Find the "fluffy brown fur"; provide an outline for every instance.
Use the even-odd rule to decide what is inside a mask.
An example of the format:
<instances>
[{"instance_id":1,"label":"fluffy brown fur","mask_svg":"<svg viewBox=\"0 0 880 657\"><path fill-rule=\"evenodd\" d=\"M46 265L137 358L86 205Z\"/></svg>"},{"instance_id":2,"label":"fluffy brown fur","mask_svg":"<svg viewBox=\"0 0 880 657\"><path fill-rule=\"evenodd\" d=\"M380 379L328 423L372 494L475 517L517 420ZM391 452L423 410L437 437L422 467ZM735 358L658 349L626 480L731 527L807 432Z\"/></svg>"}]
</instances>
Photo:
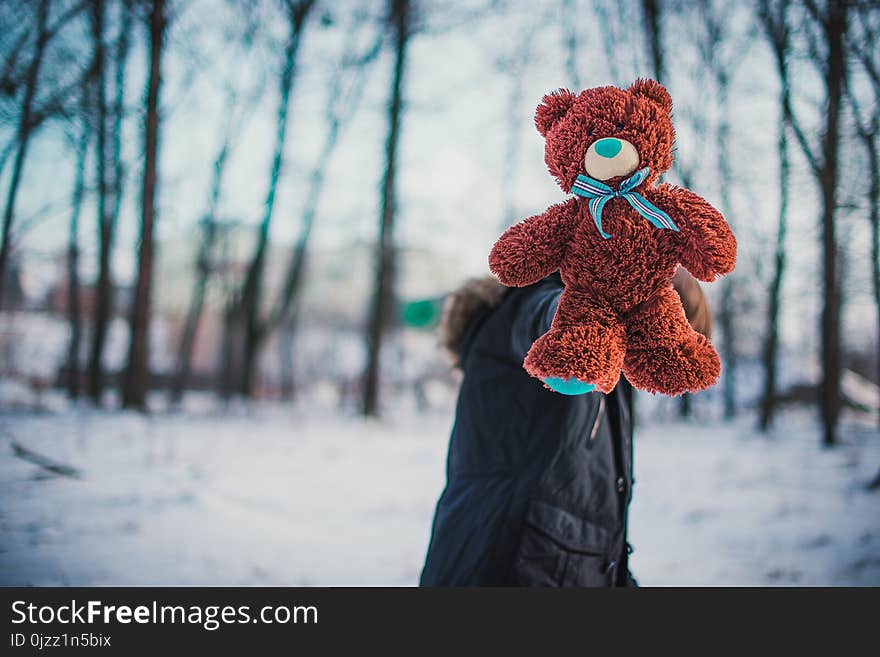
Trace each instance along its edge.
<instances>
[{"instance_id":1,"label":"fluffy brown fur","mask_svg":"<svg viewBox=\"0 0 880 657\"><path fill-rule=\"evenodd\" d=\"M672 102L666 89L652 80L639 80L627 90L610 87L593 88L576 95L564 89L546 96L536 113L536 126L546 140L544 160L564 191L569 192L578 174L583 172L584 153L595 140L612 136L632 142L640 156L639 168L650 167L650 176L635 190L668 214L680 230L658 230L638 214L624 199L614 198L604 207L603 226L612 238L604 239L596 229L585 201L575 197L511 227L498 240L489 257L490 268L505 286L528 286L558 269L566 286L549 332L535 341L523 364L529 373L538 378L558 377L594 383L600 392L613 390L622 371L636 388L673 395L705 389L718 381L721 363L712 343L688 324L678 295L673 291L671 280L680 263L698 280L709 281L734 269L737 243L722 215L705 200L688 190L665 184L655 185L660 175L671 167L674 136L671 118ZM622 177L604 181L615 189Z\"/></svg>"}]
</instances>

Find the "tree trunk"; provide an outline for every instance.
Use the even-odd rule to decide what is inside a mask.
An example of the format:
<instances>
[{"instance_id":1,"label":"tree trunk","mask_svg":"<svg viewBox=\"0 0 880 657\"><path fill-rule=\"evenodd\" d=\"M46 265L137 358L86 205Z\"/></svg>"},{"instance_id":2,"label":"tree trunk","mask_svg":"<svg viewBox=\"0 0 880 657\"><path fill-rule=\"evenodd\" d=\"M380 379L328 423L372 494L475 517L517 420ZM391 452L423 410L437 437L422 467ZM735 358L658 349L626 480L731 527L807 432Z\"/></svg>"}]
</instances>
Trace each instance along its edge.
<instances>
[{"instance_id":1,"label":"tree trunk","mask_svg":"<svg viewBox=\"0 0 880 657\"><path fill-rule=\"evenodd\" d=\"M196 278L178 352L176 373L172 382L170 400L172 404L179 404L186 386L191 367L192 351L202 312L207 285L211 270L211 257L217 232L216 219L216 210L219 200L221 185L230 146L230 129L226 130L224 141L218 153L213 166L213 176L208 210L204 219L202 239L196 261ZM230 116L234 108L230 107L226 110Z\"/></svg>"},{"instance_id":2,"label":"tree trunk","mask_svg":"<svg viewBox=\"0 0 880 657\"><path fill-rule=\"evenodd\" d=\"M362 411L365 416L377 416L379 411L380 360L383 332L392 315L394 296L394 271L396 256L393 233L396 211L396 170L402 110L403 79L409 33L410 0L389 0L389 22L393 24L395 52L394 68L391 83L391 95L388 110L388 131L386 147L386 166L383 179L380 218L380 232L376 248L374 289L367 323L367 363L364 378Z\"/></svg>"},{"instance_id":3,"label":"tree trunk","mask_svg":"<svg viewBox=\"0 0 880 657\"><path fill-rule=\"evenodd\" d=\"M731 169L730 137L731 127L729 93L731 65L720 53L724 31L722 26L724 19L709 2L701 2L700 8L706 34L700 40L702 58L715 86L718 119L716 131L716 164L719 180L720 211L732 225L734 216L731 195L733 176ZM736 372L738 364L736 295L736 277L727 276L720 284L721 291L718 315L721 330L722 386L723 412L726 419L734 418L737 410Z\"/></svg>"},{"instance_id":4,"label":"tree trunk","mask_svg":"<svg viewBox=\"0 0 880 657\"><path fill-rule=\"evenodd\" d=\"M762 347L762 361L764 373L764 380L759 419L759 428L763 433L768 430L772 422L776 406L776 396L781 292L786 263L786 250L785 244L787 229L788 187L790 167L788 141L788 116L786 108L790 106L790 92L787 60L789 45L787 18L787 0L779 4L777 16L773 16L767 3L762 6L762 18L774 53L780 88L780 114L778 128L779 178L780 200L773 273L768 293L767 325Z\"/></svg>"},{"instance_id":5,"label":"tree trunk","mask_svg":"<svg viewBox=\"0 0 880 657\"><path fill-rule=\"evenodd\" d=\"M728 278L721 283L721 293L719 313L719 324L722 333L721 348L723 359L722 382L723 414L726 419L732 419L737 412L736 375L738 360L736 340L735 301L735 286Z\"/></svg>"},{"instance_id":6,"label":"tree trunk","mask_svg":"<svg viewBox=\"0 0 880 657\"><path fill-rule=\"evenodd\" d=\"M126 65L128 56L132 17L131 0L122 0L121 5L120 32L116 47L114 59L114 91L113 122L111 135L112 147L113 178L111 188L113 198L110 219L108 242L108 251L112 252L112 246L122 200L125 174L125 169L122 157L122 133L124 114Z\"/></svg>"},{"instance_id":7,"label":"tree trunk","mask_svg":"<svg viewBox=\"0 0 880 657\"><path fill-rule=\"evenodd\" d=\"M880 134L880 120L875 116L872 121L872 129L870 133L863 135L863 141L866 147L869 161L870 180L869 191L869 214L871 241L871 272L873 297L877 319L876 381L880 386L880 160L878 156L877 138ZM878 413L878 423L880 423L880 413Z\"/></svg>"},{"instance_id":8,"label":"tree trunk","mask_svg":"<svg viewBox=\"0 0 880 657\"><path fill-rule=\"evenodd\" d=\"M25 85L17 131L17 146L3 218L2 229L0 236L0 308L4 300L4 288L7 272L15 213L15 206L24 166L33 129L32 114L42 60L50 36L47 26L50 4L50 0L40 0L37 8L36 21L36 34L32 59L27 69Z\"/></svg>"},{"instance_id":9,"label":"tree trunk","mask_svg":"<svg viewBox=\"0 0 880 657\"><path fill-rule=\"evenodd\" d=\"M822 443L827 447L837 443L837 426L841 404L840 388L841 362L840 328L841 302L840 279L838 275L837 244L835 226L839 169L838 154L840 138L840 113L847 69L844 48L847 25L848 0L827 0L824 13L813 4L807 5L807 10L816 22L819 32L824 39L826 54L823 61L815 61L817 67L822 71L826 93L825 124L821 134L821 153L817 157L796 118L789 98L783 98L785 116L797 142L810 166L820 189L821 201L822 303L820 330L821 346L821 375L819 401L823 430Z\"/></svg>"},{"instance_id":10,"label":"tree trunk","mask_svg":"<svg viewBox=\"0 0 880 657\"><path fill-rule=\"evenodd\" d=\"M662 24L660 0L643 0L642 4L651 66L656 81L664 84L666 78L664 66L662 39Z\"/></svg>"},{"instance_id":11,"label":"tree trunk","mask_svg":"<svg viewBox=\"0 0 880 657\"><path fill-rule=\"evenodd\" d=\"M507 61L507 82L509 86L506 101L505 147L501 171L502 175L501 179L503 194L500 228L504 230L517 221L515 186L518 167L523 122L521 112L524 90L524 77L530 61L534 30L530 29L522 35L522 38L512 42L511 52Z\"/></svg>"},{"instance_id":12,"label":"tree trunk","mask_svg":"<svg viewBox=\"0 0 880 657\"><path fill-rule=\"evenodd\" d=\"M93 34L95 41L96 112L98 125L97 140L98 240L99 257L93 318L92 347L89 370L89 393L95 404L100 404L104 388L103 356L109 324L113 316L115 299L112 271L112 257L115 229L121 203L124 172L121 154L125 75L132 10L127 0L121 3L120 33L114 55L114 97L109 144L107 137L108 111L106 93L106 48L103 42L106 8L105 0L98 0L93 6Z\"/></svg>"},{"instance_id":13,"label":"tree trunk","mask_svg":"<svg viewBox=\"0 0 880 657\"><path fill-rule=\"evenodd\" d=\"M292 399L294 391L293 348L299 315L299 306L307 262L310 241L321 196L324 189L326 173L343 128L356 110L365 82L365 69L379 53L384 39L381 34L366 53L356 58L354 46L357 40L357 32L364 20L360 19L353 22L349 32L344 37L347 44L336 72L330 80L326 113L328 127L323 145L315 165L312 170L298 234L288 262L281 293L277 302L263 325L263 341L257 345L257 352L253 358L258 359L261 347L267 337L278 328L283 327L279 347L282 361L281 382L281 395L284 400ZM345 93L344 70L352 66L357 66L356 77Z\"/></svg>"},{"instance_id":14,"label":"tree trunk","mask_svg":"<svg viewBox=\"0 0 880 657\"><path fill-rule=\"evenodd\" d=\"M295 390L294 371L293 361L294 357L294 346L296 318L296 314L292 313L284 325L281 333L279 342L280 374L280 396L283 401L289 401L293 399Z\"/></svg>"},{"instance_id":15,"label":"tree trunk","mask_svg":"<svg viewBox=\"0 0 880 657\"><path fill-rule=\"evenodd\" d=\"M79 270L79 224L85 185L85 171L90 132L89 104L88 99L89 91L88 84L84 81L83 86L80 112L81 130L76 151L76 170L72 200L72 210L69 228L67 258L68 298L68 320L70 328L70 339L67 357L67 387L69 398L76 399L79 395L79 357L81 337L81 320Z\"/></svg>"},{"instance_id":16,"label":"tree trunk","mask_svg":"<svg viewBox=\"0 0 880 657\"><path fill-rule=\"evenodd\" d=\"M242 325L242 315L238 308L231 303L224 310L223 338L221 344L221 368L218 382L220 398L227 401L240 389L237 380L242 370L242 358L241 351L244 341L244 329Z\"/></svg>"},{"instance_id":17,"label":"tree trunk","mask_svg":"<svg viewBox=\"0 0 880 657\"><path fill-rule=\"evenodd\" d=\"M692 414L692 395L689 393L684 393L679 397L678 413L681 418L689 418Z\"/></svg>"},{"instance_id":18,"label":"tree trunk","mask_svg":"<svg viewBox=\"0 0 880 657\"><path fill-rule=\"evenodd\" d=\"M2 174L5 169L6 164L14 151L16 153L17 140L14 138L9 140L0 153L0 174Z\"/></svg>"},{"instance_id":19,"label":"tree trunk","mask_svg":"<svg viewBox=\"0 0 880 657\"><path fill-rule=\"evenodd\" d=\"M824 133L822 139L822 171L820 176L822 204L823 296L823 305L821 322L822 348L821 414L823 425L823 445L832 447L837 441L836 433L841 403L840 394L841 359L840 330L841 303L840 282L838 274L836 228L837 191L839 171L838 154L840 135L840 114L846 65L844 53L844 40L847 27L847 0L828 0L825 25L828 52L825 70L825 82L828 101Z\"/></svg>"},{"instance_id":20,"label":"tree trunk","mask_svg":"<svg viewBox=\"0 0 880 657\"><path fill-rule=\"evenodd\" d=\"M312 172L301 224L288 266L279 301L275 310L265 324L265 335L269 334L279 325L284 325L286 331L292 334L295 330L295 317L307 261L308 247L329 161L335 147L340 127L339 122L332 122L316 166Z\"/></svg>"},{"instance_id":21,"label":"tree trunk","mask_svg":"<svg viewBox=\"0 0 880 657\"><path fill-rule=\"evenodd\" d=\"M662 37L662 15L661 0L643 0L642 9L649 62L654 79L662 84L666 82L666 75L664 65ZM693 410L693 398L691 394L685 393L678 400L678 415L682 418L691 417ZM674 167L682 182L686 187L690 185L689 175L681 166L680 161L677 157L674 162ZM610 69L613 74L617 67L613 61L615 56L609 53ZM603 8L601 9L602 18L606 24L611 22ZM631 395L631 400L636 399L634 390Z\"/></svg>"},{"instance_id":22,"label":"tree trunk","mask_svg":"<svg viewBox=\"0 0 880 657\"><path fill-rule=\"evenodd\" d=\"M130 322L130 343L127 366L124 378L122 401L125 408L145 409L149 377L149 326L153 257L153 234L154 230L158 159L159 115L159 101L162 55L166 27L165 0L152 0L149 10L149 72L146 95L145 142L144 150L145 156L142 195L142 212L137 280Z\"/></svg>"},{"instance_id":23,"label":"tree trunk","mask_svg":"<svg viewBox=\"0 0 880 657\"><path fill-rule=\"evenodd\" d=\"M662 37L662 10L660 4L662 0L643 0L642 4L643 18L651 69L655 80L663 84L666 77L664 65ZM693 412L693 396L689 393L685 393L679 398L678 407L678 415L682 418L689 418ZM690 178L688 173L682 166L680 158L674 158L673 167L685 187L690 187ZM634 388L630 393L631 404L634 404L635 396ZM609 60L614 60L614 55L609 52ZM609 68L614 71L617 66L613 65ZM606 24L610 22L606 15L605 20Z\"/></svg>"},{"instance_id":24,"label":"tree trunk","mask_svg":"<svg viewBox=\"0 0 880 657\"><path fill-rule=\"evenodd\" d=\"M727 279L721 283L721 291L718 315L718 324L721 329L721 351L723 364L722 373L722 386L723 414L725 419L732 419L736 414L736 392L735 385L736 353L733 303L734 295L734 287Z\"/></svg>"},{"instance_id":25,"label":"tree trunk","mask_svg":"<svg viewBox=\"0 0 880 657\"><path fill-rule=\"evenodd\" d=\"M236 388L240 395L247 397L252 397L257 356L265 331L259 316L263 281L271 224L279 177L281 172L287 133L289 103L296 71L296 60L305 21L314 4L314 0L301 0L288 5L289 33L285 48L284 63L280 80L280 98L276 124L275 148L272 161L263 217L258 234L257 244L245 278L236 308L243 324L243 341L241 370Z\"/></svg>"},{"instance_id":26,"label":"tree trunk","mask_svg":"<svg viewBox=\"0 0 880 657\"><path fill-rule=\"evenodd\" d=\"M772 423L776 405L776 397L780 310L781 304L781 292L786 263L786 255L785 244L787 228L787 219L789 160L785 118L781 117L779 128L779 167L780 201L773 272L768 297L767 325L762 350L762 361L765 376L760 411L759 426L760 430L766 432Z\"/></svg>"},{"instance_id":27,"label":"tree trunk","mask_svg":"<svg viewBox=\"0 0 880 657\"><path fill-rule=\"evenodd\" d=\"M107 147L107 110L105 73L106 63L104 40L105 10L105 0L96 0L91 6L92 37L94 42L94 79L96 134L96 148L95 152L96 168L98 255L98 273L95 288L95 302L92 324L92 341L88 377L88 392L94 403L100 405L104 387L103 355L109 321L112 314L113 298L113 286L111 278L110 237L110 218L108 210Z\"/></svg>"},{"instance_id":28,"label":"tree trunk","mask_svg":"<svg viewBox=\"0 0 880 657\"><path fill-rule=\"evenodd\" d=\"M563 0L562 5L562 18L561 23L566 56L565 61L566 76L569 83L576 94L580 89L580 78L578 70L578 43L577 26L579 22L576 17L577 15L577 0Z\"/></svg>"},{"instance_id":29,"label":"tree trunk","mask_svg":"<svg viewBox=\"0 0 880 657\"><path fill-rule=\"evenodd\" d=\"M216 224L214 216L206 216L203 225L203 233L196 264L196 278L185 322L177 357L177 366L175 375L172 381L169 401L175 405L180 403L190 375L193 348L203 309L208 280L210 273L210 260L216 233Z\"/></svg>"}]
</instances>

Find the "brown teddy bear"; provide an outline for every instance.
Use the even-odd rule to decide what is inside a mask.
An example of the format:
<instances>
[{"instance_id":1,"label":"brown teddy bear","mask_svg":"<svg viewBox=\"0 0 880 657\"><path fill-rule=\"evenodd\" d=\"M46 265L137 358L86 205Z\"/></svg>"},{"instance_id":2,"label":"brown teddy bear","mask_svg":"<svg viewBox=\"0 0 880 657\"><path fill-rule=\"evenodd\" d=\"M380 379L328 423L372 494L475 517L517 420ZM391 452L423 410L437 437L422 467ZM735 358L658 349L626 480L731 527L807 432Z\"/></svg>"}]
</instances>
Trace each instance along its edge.
<instances>
[{"instance_id":1,"label":"brown teddy bear","mask_svg":"<svg viewBox=\"0 0 880 657\"><path fill-rule=\"evenodd\" d=\"M614 388L622 371L635 388L672 395L709 388L720 375L720 358L707 338L692 330L670 281L680 264L698 279L707 282L734 270L737 242L722 215L704 199L688 190L667 184L656 184L660 175L672 166L674 137L671 115L672 101L665 87L650 79L640 79L626 90L613 87L592 88L576 94L564 89L546 95L536 111L535 124L546 140L545 162L563 190L576 196L512 226L496 241L489 258L490 269L505 286L529 286L558 269L565 285L550 330L533 344L524 361L524 368L550 388L564 394L581 394L595 389L607 393Z\"/></svg>"}]
</instances>

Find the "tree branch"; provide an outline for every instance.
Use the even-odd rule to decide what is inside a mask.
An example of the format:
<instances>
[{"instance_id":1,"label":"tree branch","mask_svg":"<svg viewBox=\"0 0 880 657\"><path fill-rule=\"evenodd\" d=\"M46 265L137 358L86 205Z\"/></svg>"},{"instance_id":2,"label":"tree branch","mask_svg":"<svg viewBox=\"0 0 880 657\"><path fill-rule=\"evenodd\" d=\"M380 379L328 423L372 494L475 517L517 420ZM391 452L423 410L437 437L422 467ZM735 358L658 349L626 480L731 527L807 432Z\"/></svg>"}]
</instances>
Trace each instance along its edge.
<instances>
[{"instance_id":1,"label":"tree branch","mask_svg":"<svg viewBox=\"0 0 880 657\"><path fill-rule=\"evenodd\" d=\"M90 3L84 0L72 6L66 11L58 17L54 24L47 29L46 34L46 41L51 40L67 23L70 20L76 16L86 8Z\"/></svg>"},{"instance_id":2,"label":"tree branch","mask_svg":"<svg viewBox=\"0 0 880 657\"><path fill-rule=\"evenodd\" d=\"M758 18L766 33L774 55L781 85L783 85L782 96L783 111L785 120L791 127L800 148L812 171L817 175L821 172L822 167L796 117L792 106L790 90L784 81L788 79L787 70L786 52L788 35L788 27L783 14L778 17L773 17L768 0L761 0L758 11Z\"/></svg>"}]
</instances>

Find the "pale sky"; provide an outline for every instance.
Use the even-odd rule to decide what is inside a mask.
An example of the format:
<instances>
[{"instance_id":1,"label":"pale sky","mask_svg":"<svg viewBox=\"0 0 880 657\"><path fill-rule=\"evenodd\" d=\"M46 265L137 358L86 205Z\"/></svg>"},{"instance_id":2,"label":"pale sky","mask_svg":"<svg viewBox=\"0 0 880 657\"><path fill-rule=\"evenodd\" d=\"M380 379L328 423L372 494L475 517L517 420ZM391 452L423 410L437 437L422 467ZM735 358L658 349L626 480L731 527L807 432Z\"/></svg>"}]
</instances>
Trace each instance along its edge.
<instances>
[{"instance_id":1,"label":"pale sky","mask_svg":"<svg viewBox=\"0 0 880 657\"><path fill-rule=\"evenodd\" d=\"M455 255L462 276L485 273L487 253L500 232L506 197L524 218L566 198L545 169L542 140L532 125L533 110L545 92L569 84L564 63L561 2L512 3L513 8L491 13L455 29L436 29L412 38L405 83L406 107L400 153L398 240ZM161 241L188 239L206 204L211 165L217 149L224 109L223 85L232 79L244 90L266 76L268 86L231 155L219 215L254 224L260 219L273 137L279 50L265 48L246 59L223 37L221 26L229 24L230 6L220 0L190 0L172 31L165 63L158 230ZM777 85L770 56L749 16L742 12L731 19L724 55L738 61L731 87L733 202L728 217L740 243L740 263L735 275L760 309L765 295L755 269L766 280L771 262L778 200L776 147ZM314 235L318 249L375 237L386 125L383 111L391 62L388 52L373 65L357 115L345 131L330 168ZM322 30L314 20L302 43L284 169L275 211L273 238L280 244L295 234L307 178L325 134L322 115L327 79L355 1L330 3L337 24ZM720 204L713 132L717 114L710 81L701 78L696 51L682 35L695 31L686 18L672 16L667 23L667 59L678 134L678 156L695 170L694 191ZM790 222L791 265L784 289L786 344L791 348L815 349L819 299L818 218L815 187L794 142ZM29 217L48 205L51 209L25 237L24 249L33 263L62 250L66 237L73 169L72 151L57 127L41 131L34 140L18 208L18 217ZM630 83L638 75L647 75L641 32L635 28L604 38L587 2L582 2L577 63L581 86ZM846 339L850 344L873 345L874 321L869 295L867 221L858 211L840 219L840 242L849 246ZM139 163L131 166L115 254L116 277L124 281L132 274L140 174ZM514 77L501 69L498 60L524 54L516 163L505 168L508 95ZM806 131L815 138L818 112L809 102L818 86L812 69L799 62L796 77ZM134 110L143 94L144 56L141 31L130 63L127 102ZM83 210L81 239L86 250L83 275L92 276L95 241L95 209L91 202ZM452 3L424 3L423 17L435 27L458 19L442 9ZM141 127L135 116L126 125L125 151L130 159L141 150ZM855 145L843 154L850 171L856 170L862 158ZM624 16L637 21L639 2L619 3ZM700 139L693 129L694 118L707 122L709 132ZM742 330L749 349L757 327L748 321ZM265 28L277 36L285 29L280 22ZM372 31L362 35L364 46L374 37ZM847 183L858 198L859 185ZM0 182L6 190L8 169ZM378 15L385 3L374 2Z\"/></svg>"}]
</instances>

